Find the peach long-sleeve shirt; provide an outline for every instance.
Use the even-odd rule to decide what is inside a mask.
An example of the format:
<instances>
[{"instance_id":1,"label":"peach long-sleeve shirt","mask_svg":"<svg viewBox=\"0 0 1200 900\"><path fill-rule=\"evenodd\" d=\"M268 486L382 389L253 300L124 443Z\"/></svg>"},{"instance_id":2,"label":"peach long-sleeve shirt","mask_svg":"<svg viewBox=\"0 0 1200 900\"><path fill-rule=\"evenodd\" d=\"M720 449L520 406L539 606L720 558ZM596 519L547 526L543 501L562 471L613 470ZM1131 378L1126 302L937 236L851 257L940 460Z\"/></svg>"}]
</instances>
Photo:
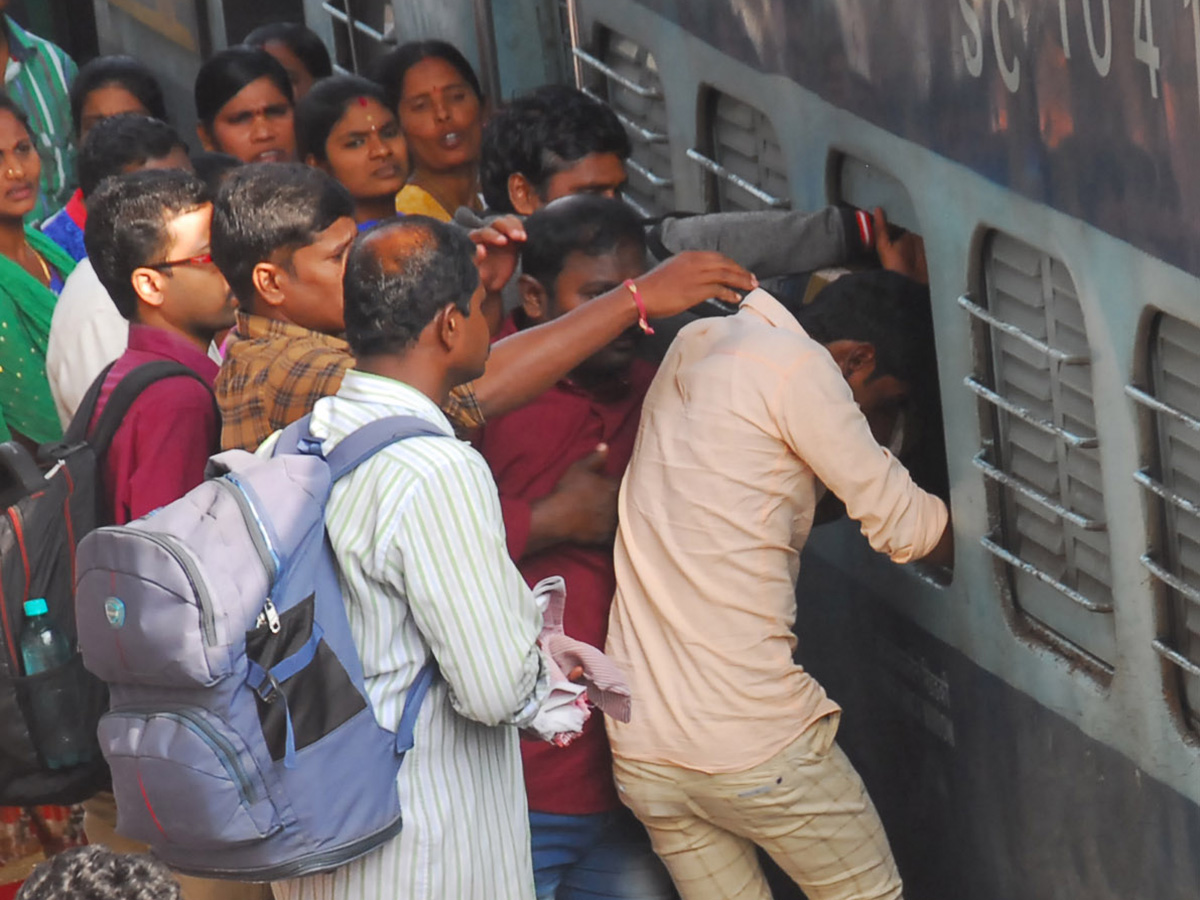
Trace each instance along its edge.
<instances>
[{"instance_id":1,"label":"peach long-sleeve shirt","mask_svg":"<svg viewBox=\"0 0 1200 900\"><path fill-rule=\"evenodd\" d=\"M944 502L916 486L900 462L876 443L834 358L769 293L756 289L732 317L696 321L678 334L648 393L632 460L621 487L615 556L617 583L606 651L627 673L635 700L631 723L607 722L615 755L713 773L747 770L776 754L819 718L839 709L815 679L793 661L796 578L822 484L840 497L874 548L902 564L932 551L948 523Z\"/></svg>"}]
</instances>

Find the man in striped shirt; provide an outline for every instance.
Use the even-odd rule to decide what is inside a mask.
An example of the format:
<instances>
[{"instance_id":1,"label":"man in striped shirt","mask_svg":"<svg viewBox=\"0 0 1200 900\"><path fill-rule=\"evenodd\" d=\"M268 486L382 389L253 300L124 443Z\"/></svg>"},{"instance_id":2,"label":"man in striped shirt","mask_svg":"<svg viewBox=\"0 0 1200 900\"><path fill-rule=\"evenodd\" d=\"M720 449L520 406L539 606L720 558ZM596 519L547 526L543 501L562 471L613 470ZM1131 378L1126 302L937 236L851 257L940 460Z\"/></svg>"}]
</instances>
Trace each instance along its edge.
<instances>
[{"instance_id":1,"label":"man in striped shirt","mask_svg":"<svg viewBox=\"0 0 1200 900\"><path fill-rule=\"evenodd\" d=\"M6 14L9 0L0 0L0 64L4 77L4 89L27 114L42 162L41 190L38 204L29 215L29 222L39 222L63 207L74 191L75 151L68 91L77 71L75 62L58 46L23 29Z\"/></svg>"},{"instance_id":2,"label":"man in striped shirt","mask_svg":"<svg viewBox=\"0 0 1200 900\"><path fill-rule=\"evenodd\" d=\"M275 884L276 900L534 900L530 840L517 728L530 723L547 691L546 668L537 644L542 619L530 591L508 555L497 489L485 460L469 445L455 439L452 425L440 408L454 387L482 375L491 335L482 307L485 295L469 238L452 227L415 215L383 226L362 238L349 253L345 281L345 335L358 364L344 375L336 395L316 401L310 426L327 453L348 434L373 420L396 415L419 416L445 435L410 438L383 450L334 486L326 513L326 526L343 575L349 622L362 659L367 689L383 727L397 727L407 689L431 655L441 674L420 710L414 741L397 778L405 827L392 842L334 872Z\"/></svg>"}]
</instances>

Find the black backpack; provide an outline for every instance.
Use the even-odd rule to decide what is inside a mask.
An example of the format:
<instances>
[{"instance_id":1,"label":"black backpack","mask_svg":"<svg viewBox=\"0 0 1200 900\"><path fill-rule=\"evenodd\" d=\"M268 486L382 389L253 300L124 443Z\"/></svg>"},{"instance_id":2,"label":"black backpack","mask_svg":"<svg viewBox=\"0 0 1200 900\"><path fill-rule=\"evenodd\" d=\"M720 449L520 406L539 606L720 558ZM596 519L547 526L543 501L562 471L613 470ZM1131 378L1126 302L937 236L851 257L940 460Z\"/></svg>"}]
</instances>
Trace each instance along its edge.
<instances>
[{"instance_id":1,"label":"black backpack","mask_svg":"<svg viewBox=\"0 0 1200 900\"><path fill-rule=\"evenodd\" d=\"M186 376L203 381L197 373L179 363L165 361L143 364L126 375L114 390L90 439L87 434L105 379L113 366L107 366L89 388L62 441L39 447L37 460L19 442L0 443L0 616L0 805L72 804L83 801L108 785L108 771L95 738L96 724L108 705L105 686L84 668L79 654L74 609L75 554L78 541L92 529L108 522L100 476L103 457L130 406L148 386L167 377ZM62 688L77 691L83 713L82 728L93 744L89 761L68 768L50 769L42 753L48 742L38 732L32 702L34 695ZM24 602L45 597L53 627L67 638L74 655L66 665L25 677L18 643L24 622Z\"/></svg>"}]
</instances>

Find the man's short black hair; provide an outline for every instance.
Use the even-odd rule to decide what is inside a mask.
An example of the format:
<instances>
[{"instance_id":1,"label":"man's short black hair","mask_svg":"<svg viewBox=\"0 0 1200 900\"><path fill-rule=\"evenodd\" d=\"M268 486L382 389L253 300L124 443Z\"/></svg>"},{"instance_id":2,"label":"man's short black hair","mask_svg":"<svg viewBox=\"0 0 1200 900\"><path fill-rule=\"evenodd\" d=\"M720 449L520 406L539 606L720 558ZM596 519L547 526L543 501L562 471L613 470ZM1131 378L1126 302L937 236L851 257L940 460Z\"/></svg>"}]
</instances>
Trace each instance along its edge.
<instances>
[{"instance_id":1,"label":"man's short black hair","mask_svg":"<svg viewBox=\"0 0 1200 900\"><path fill-rule=\"evenodd\" d=\"M125 90L138 100L151 117L167 121L166 105L160 84L151 70L142 62L130 56L116 55L95 58L81 67L70 89L69 100L75 136L80 134L82 122L82 110L90 93L103 87L116 86Z\"/></svg>"},{"instance_id":2,"label":"man's short black hair","mask_svg":"<svg viewBox=\"0 0 1200 900\"><path fill-rule=\"evenodd\" d=\"M498 212L514 212L508 191L508 179L513 174L523 174L542 198L550 178L591 154L614 154L623 161L632 153L629 137L611 108L574 88L551 84L515 100L486 123L482 138L480 168L481 189L489 209Z\"/></svg>"},{"instance_id":3,"label":"man's short black hair","mask_svg":"<svg viewBox=\"0 0 1200 900\"><path fill-rule=\"evenodd\" d=\"M132 275L135 269L165 260L164 256L170 244L167 224L175 218L213 201L207 185L192 173L180 170L144 170L105 179L89 199L85 238L85 248L98 278L123 316L132 321L137 315L138 297L132 285Z\"/></svg>"},{"instance_id":4,"label":"man's short black hair","mask_svg":"<svg viewBox=\"0 0 1200 900\"><path fill-rule=\"evenodd\" d=\"M398 352L414 344L424 329L447 304L453 303L465 316L470 314L470 300L479 284L474 245L460 228L427 217L414 215L386 221L362 235L350 250L344 280L346 338L354 354L360 357ZM405 247L402 255L388 253L389 238Z\"/></svg>"},{"instance_id":5,"label":"man's short black hair","mask_svg":"<svg viewBox=\"0 0 1200 900\"><path fill-rule=\"evenodd\" d=\"M229 283L243 310L249 311L257 292L253 282L253 269L261 262L271 261L290 266L291 254L312 243L318 234L342 217L354 217L354 201L343 186L322 171L299 163L259 163L234 169L225 176L216 198L212 234L213 259ZM285 259L272 258L281 252Z\"/></svg>"},{"instance_id":6,"label":"man's short black hair","mask_svg":"<svg viewBox=\"0 0 1200 900\"><path fill-rule=\"evenodd\" d=\"M302 24L291 22L277 22L260 26L249 33L242 43L252 47L264 48L267 43L276 42L284 44L299 59L313 79L318 80L332 75L332 65L328 50L318 35Z\"/></svg>"},{"instance_id":7,"label":"man's short black hair","mask_svg":"<svg viewBox=\"0 0 1200 900\"><path fill-rule=\"evenodd\" d=\"M90 130L78 156L77 167L79 185L86 200L104 178L120 174L127 166L144 164L147 160L164 158L176 147L187 149L172 127L161 120L134 113L127 113L103 119Z\"/></svg>"},{"instance_id":8,"label":"man's short black hair","mask_svg":"<svg viewBox=\"0 0 1200 900\"><path fill-rule=\"evenodd\" d=\"M327 143L331 132L346 113L347 108L359 98L364 97L373 98L387 109L387 104L383 90L378 84L368 79L353 75L332 77L316 83L307 95L297 104L295 115L295 126L298 154L303 160L311 153L318 162L327 162Z\"/></svg>"},{"instance_id":9,"label":"man's short black hair","mask_svg":"<svg viewBox=\"0 0 1200 900\"><path fill-rule=\"evenodd\" d=\"M180 885L165 865L148 855L140 854L119 854L99 844L68 849L55 855L37 866L26 880L16 896L18 900L179 900L182 896Z\"/></svg>"},{"instance_id":10,"label":"man's short black hair","mask_svg":"<svg viewBox=\"0 0 1200 900\"><path fill-rule=\"evenodd\" d=\"M522 249L522 272L536 278L553 297L555 283L571 253L578 252L590 257L606 255L626 246L632 246L644 255L646 246L644 225L641 218L630 206L618 199L592 195L578 195L558 199L529 216L523 224L527 237Z\"/></svg>"},{"instance_id":11,"label":"man's short black hair","mask_svg":"<svg viewBox=\"0 0 1200 900\"><path fill-rule=\"evenodd\" d=\"M936 378L936 358L931 342L932 328L929 288L889 270L871 270L845 275L821 290L809 304L789 307L801 325L814 340L825 345L838 340L855 340L872 344L875 349L875 368L872 378L890 375L914 387L928 384L930 376Z\"/></svg>"}]
</instances>

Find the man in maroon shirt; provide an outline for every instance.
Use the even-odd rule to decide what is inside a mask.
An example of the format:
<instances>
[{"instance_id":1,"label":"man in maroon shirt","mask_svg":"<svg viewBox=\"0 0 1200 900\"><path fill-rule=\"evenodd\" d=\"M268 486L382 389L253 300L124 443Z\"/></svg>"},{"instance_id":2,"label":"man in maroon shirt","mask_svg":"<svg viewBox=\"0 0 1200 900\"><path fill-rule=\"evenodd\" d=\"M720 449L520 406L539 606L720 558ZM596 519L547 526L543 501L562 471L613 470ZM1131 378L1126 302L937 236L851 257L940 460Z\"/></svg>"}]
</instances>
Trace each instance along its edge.
<instances>
[{"instance_id":1,"label":"man in maroon shirt","mask_svg":"<svg viewBox=\"0 0 1200 900\"><path fill-rule=\"evenodd\" d=\"M654 366L633 357L640 332L634 327L586 360L528 406L489 420L477 441L499 486L510 554L530 585L549 575L562 575L566 583L565 633L595 646L603 646L615 583L612 554L618 484L631 456L643 399L654 374ZM579 738L563 750L541 742L521 742L530 812L537 897L562 899L611 897L643 900L672 896L669 879L657 862L641 828L624 812L613 785L611 760L601 714L593 714ZM642 274L645 269L645 229L636 214L620 200L582 194L555 201L526 220L520 288L523 304L505 324L497 339L562 315ZM574 480L605 481L608 489L566 493L564 486Z\"/></svg>"},{"instance_id":2,"label":"man in maroon shirt","mask_svg":"<svg viewBox=\"0 0 1200 900\"><path fill-rule=\"evenodd\" d=\"M218 450L220 423L211 388L219 367L206 355L216 333L233 325L235 305L229 286L210 258L210 230L213 208L209 189L191 173L178 170L150 170L106 180L89 199L85 244L97 275L120 312L130 321L128 349L113 365L104 382L91 425L93 429L120 379L142 364L169 360L192 370L199 378L183 374L158 380L140 394L123 417L103 461L102 482L113 524L123 524L177 499L202 482L207 458ZM85 803L85 830L91 843L102 843L120 852L142 852L146 849L116 834L113 795L103 793ZM270 896L269 887L179 876L185 900L263 900Z\"/></svg>"},{"instance_id":3,"label":"man in maroon shirt","mask_svg":"<svg viewBox=\"0 0 1200 900\"><path fill-rule=\"evenodd\" d=\"M113 366L105 380L93 420L93 428L118 382L141 364L165 359L184 365L201 377L173 376L154 383L135 400L115 434L103 463L103 484L113 523L122 524L175 500L202 481L207 457L217 450L220 426L211 390L218 368L206 354L215 334L233 324L235 307L228 285L211 260L209 234L213 208L208 188L192 174L174 170L141 172L105 181L90 199L85 242L97 276L130 324L128 348Z\"/></svg>"}]
</instances>

